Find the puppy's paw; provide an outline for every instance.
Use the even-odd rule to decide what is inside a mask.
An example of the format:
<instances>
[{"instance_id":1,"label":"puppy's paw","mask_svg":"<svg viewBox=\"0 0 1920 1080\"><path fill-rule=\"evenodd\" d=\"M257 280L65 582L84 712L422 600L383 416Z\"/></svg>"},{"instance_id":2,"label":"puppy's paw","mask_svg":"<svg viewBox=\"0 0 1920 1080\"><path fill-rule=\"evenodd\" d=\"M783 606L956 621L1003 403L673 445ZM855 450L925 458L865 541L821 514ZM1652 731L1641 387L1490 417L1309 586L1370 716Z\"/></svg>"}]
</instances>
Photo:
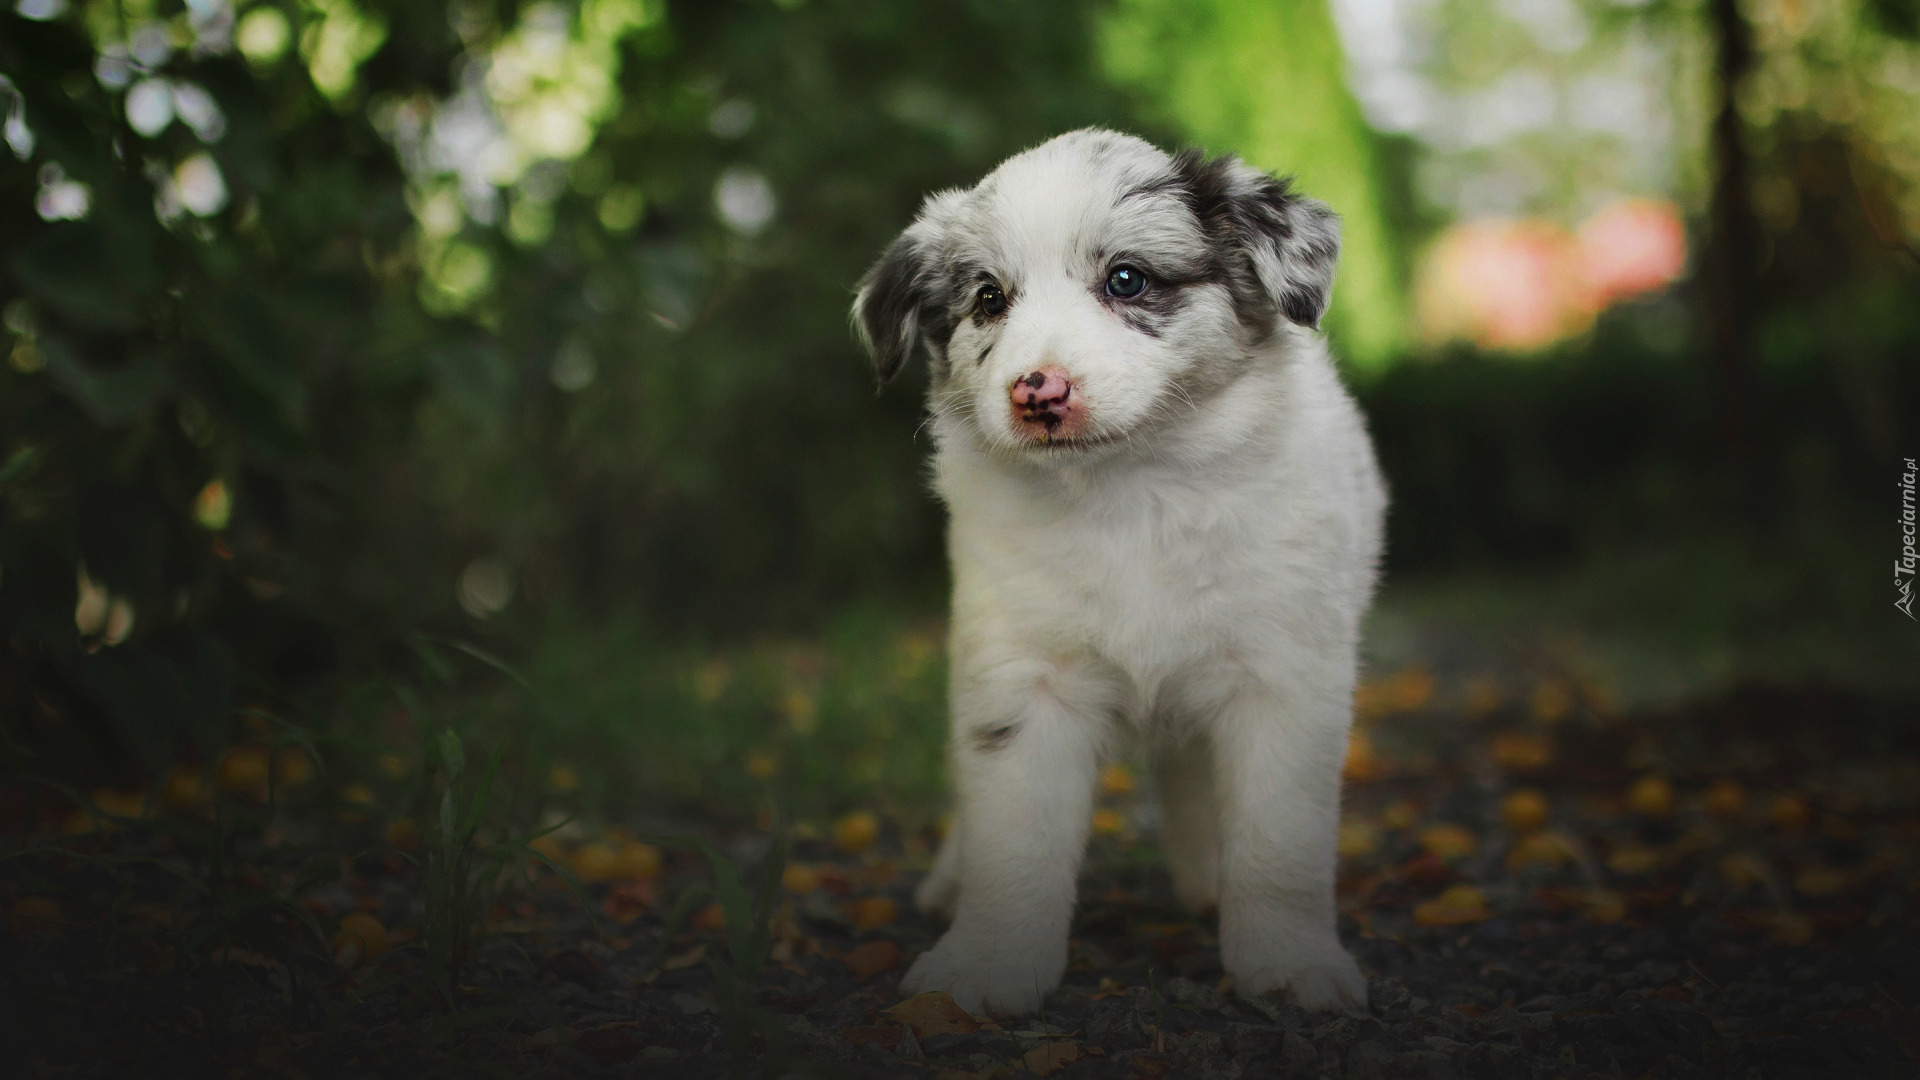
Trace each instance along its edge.
<instances>
[{"instance_id":1,"label":"puppy's paw","mask_svg":"<svg viewBox=\"0 0 1920 1080\"><path fill-rule=\"evenodd\" d=\"M1308 947L1291 949L1285 956L1263 958L1258 962L1237 964L1229 957L1225 965L1234 978L1235 990L1242 995L1253 996L1279 991L1307 1010L1365 1013L1367 1009L1367 981L1354 960L1337 942L1332 940Z\"/></svg>"},{"instance_id":2,"label":"puppy's paw","mask_svg":"<svg viewBox=\"0 0 1920 1080\"><path fill-rule=\"evenodd\" d=\"M901 981L901 991L909 995L943 990L969 1013L1014 1016L1038 1010L1045 995L1059 984L1066 962L1065 941L1053 948L1026 948L1003 938L1000 942L950 931L934 948L921 955Z\"/></svg>"}]
</instances>

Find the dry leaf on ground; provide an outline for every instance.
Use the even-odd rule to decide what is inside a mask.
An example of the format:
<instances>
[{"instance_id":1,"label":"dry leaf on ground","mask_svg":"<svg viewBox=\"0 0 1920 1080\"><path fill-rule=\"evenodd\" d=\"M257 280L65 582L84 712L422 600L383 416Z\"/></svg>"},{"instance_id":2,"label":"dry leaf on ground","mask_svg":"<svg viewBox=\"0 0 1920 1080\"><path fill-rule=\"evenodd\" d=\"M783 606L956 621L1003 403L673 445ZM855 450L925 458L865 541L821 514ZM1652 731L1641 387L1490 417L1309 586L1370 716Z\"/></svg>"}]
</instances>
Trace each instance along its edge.
<instances>
[{"instance_id":1,"label":"dry leaf on ground","mask_svg":"<svg viewBox=\"0 0 1920 1080\"><path fill-rule=\"evenodd\" d=\"M1454 926L1481 922L1491 917L1492 913L1481 891L1469 885L1454 885L1433 899L1419 904L1414 908L1413 917L1416 924L1426 926Z\"/></svg>"},{"instance_id":2,"label":"dry leaf on ground","mask_svg":"<svg viewBox=\"0 0 1920 1080\"><path fill-rule=\"evenodd\" d=\"M863 930L889 925L897 921L899 916L899 908L896 902L887 897L870 897L861 900L852 905L848 913L850 921L855 928Z\"/></svg>"},{"instance_id":3,"label":"dry leaf on ground","mask_svg":"<svg viewBox=\"0 0 1920 1080\"><path fill-rule=\"evenodd\" d=\"M859 980L864 981L898 966L904 958L904 953L894 942L882 939L866 943L840 955L841 960Z\"/></svg>"},{"instance_id":4,"label":"dry leaf on ground","mask_svg":"<svg viewBox=\"0 0 1920 1080\"><path fill-rule=\"evenodd\" d=\"M907 1026L919 1040L931 1035L951 1033L967 1034L980 1030L985 1024L959 1006L949 994L942 992L932 992L918 995L882 1011L883 1015Z\"/></svg>"},{"instance_id":5,"label":"dry leaf on ground","mask_svg":"<svg viewBox=\"0 0 1920 1080\"><path fill-rule=\"evenodd\" d=\"M1026 1069L1039 1076L1046 1076L1079 1059L1082 1055L1078 1045L1068 1042L1043 1044L1027 1052L1023 1058Z\"/></svg>"},{"instance_id":6,"label":"dry leaf on ground","mask_svg":"<svg viewBox=\"0 0 1920 1080\"><path fill-rule=\"evenodd\" d=\"M834 826L834 838L837 845L848 854L857 854L872 846L879 836L880 826L878 818L869 811L856 811L841 818Z\"/></svg>"},{"instance_id":7,"label":"dry leaf on ground","mask_svg":"<svg viewBox=\"0 0 1920 1080\"><path fill-rule=\"evenodd\" d=\"M1474 853L1478 847L1478 841L1473 832L1460 824L1442 823L1431 826L1420 833L1419 842L1424 850L1442 859L1451 860L1463 858Z\"/></svg>"}]
</instances>

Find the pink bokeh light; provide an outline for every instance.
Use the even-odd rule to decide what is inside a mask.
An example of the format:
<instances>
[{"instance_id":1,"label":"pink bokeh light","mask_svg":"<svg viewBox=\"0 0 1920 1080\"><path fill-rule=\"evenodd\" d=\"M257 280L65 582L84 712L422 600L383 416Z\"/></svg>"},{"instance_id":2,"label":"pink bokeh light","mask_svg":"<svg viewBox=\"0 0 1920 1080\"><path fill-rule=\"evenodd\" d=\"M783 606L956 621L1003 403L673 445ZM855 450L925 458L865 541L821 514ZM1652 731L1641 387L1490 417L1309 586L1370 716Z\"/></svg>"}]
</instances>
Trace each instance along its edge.
<instances>
[{"instance_id":1,"label":"pink bokeh light","mask_svg":"<svg viewBox=\"0 0 1920 1080\"><path fill-rule=\"evenodd\" d=\"M1647 198L1610 203L1582 224L1577 233L1543 219L1483 219L1455 225L1446 230L1427 253L1416 289L1422 333L1430 343L1462 339L1492 350L1533 351L1587 331L1600 311L1617 302L1660 290L1678 279L1686 268L1686 245L1683 221L1673 204Z\"/></svg>"}]
</instances>

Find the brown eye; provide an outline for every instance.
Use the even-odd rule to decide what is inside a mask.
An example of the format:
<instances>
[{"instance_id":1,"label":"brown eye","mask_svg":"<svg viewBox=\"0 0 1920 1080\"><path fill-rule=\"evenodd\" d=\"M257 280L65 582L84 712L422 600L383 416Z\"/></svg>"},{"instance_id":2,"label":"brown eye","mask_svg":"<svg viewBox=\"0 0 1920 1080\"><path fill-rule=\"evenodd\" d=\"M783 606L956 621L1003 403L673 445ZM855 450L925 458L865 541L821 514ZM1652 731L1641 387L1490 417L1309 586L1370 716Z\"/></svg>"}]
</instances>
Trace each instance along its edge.
<instances>
[{"instance_id":1,"label":"brown eye","mask_svg":"<svg viewBox=\"0 0 1920 1080\"><path fill-rule=\"evenodd\" d=\"M1006 310L1008 303L1006 295L997 285L989 283L980 287L977 294L977 304L980 311L990 317L998 316Z\"/></svg>"}]
</instances>

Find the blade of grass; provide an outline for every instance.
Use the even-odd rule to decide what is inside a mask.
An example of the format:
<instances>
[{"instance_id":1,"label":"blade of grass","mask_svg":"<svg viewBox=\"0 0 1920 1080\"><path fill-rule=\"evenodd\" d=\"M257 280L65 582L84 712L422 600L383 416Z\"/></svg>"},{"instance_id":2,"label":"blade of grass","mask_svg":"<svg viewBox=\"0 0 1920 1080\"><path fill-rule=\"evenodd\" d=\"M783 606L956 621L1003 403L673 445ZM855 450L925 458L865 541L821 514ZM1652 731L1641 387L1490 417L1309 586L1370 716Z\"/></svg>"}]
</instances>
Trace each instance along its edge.
<instances>
[{"instance_id":1,"label":"blade of grass","mask_svg":"<svg viewBox=\"0 0 1920 1080\"><path fill-rule=\"evenodd\" d=\"M461 832L463 836L471 836L478 826L480 819L489 799L505 751L507 739L503 736L496 745L490 761L475 791L466 815L461 824Z\"/></svg>"}]
</instances>

